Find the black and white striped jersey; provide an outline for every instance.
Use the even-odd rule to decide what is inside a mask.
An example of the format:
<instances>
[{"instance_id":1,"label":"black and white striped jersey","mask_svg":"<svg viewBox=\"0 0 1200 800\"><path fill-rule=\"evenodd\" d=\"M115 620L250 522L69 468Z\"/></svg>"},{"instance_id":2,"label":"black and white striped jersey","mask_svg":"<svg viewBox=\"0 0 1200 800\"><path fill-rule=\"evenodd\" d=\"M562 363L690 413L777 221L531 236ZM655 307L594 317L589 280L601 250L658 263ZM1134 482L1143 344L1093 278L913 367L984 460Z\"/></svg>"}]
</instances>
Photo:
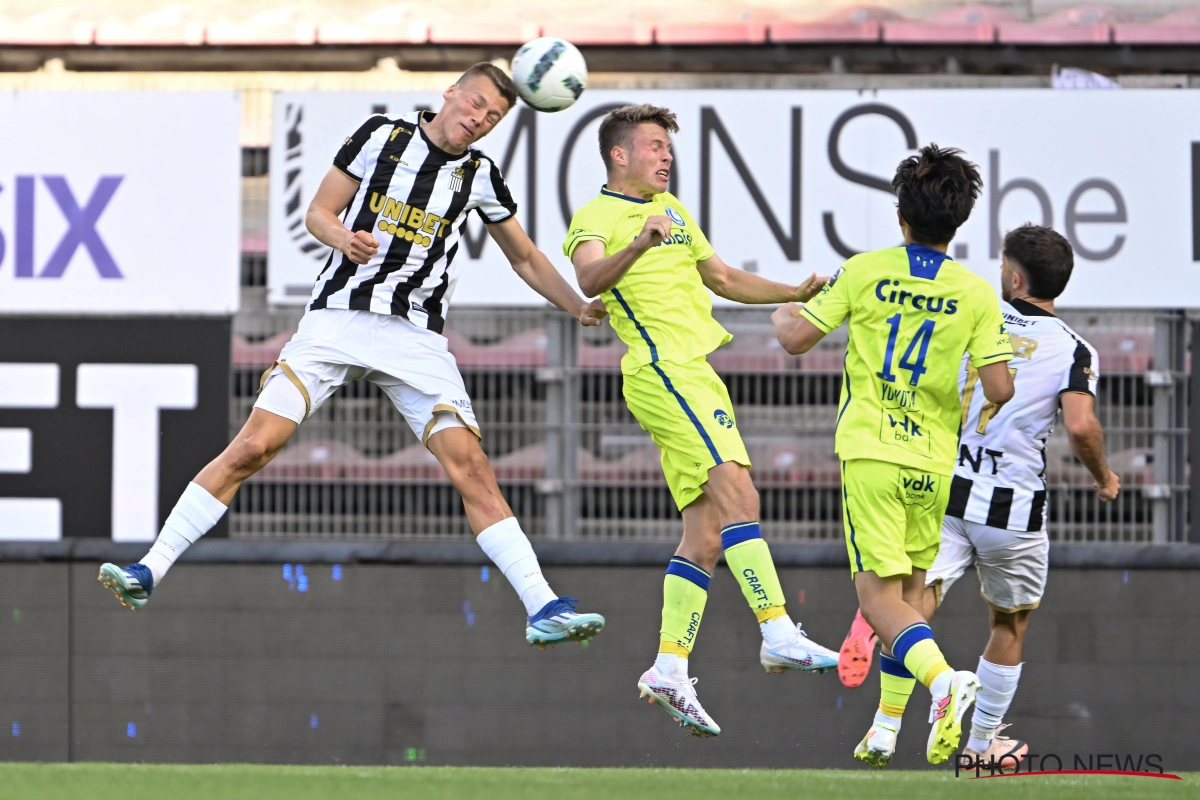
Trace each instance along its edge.
<instances>
[{"instance_id":1,"label":"black and white striped jersey","mask_svg":"<svg viewBox=\"0 0 1200 800\"><path fill-rule=\"evenodd\" d=\"M368 264L360 265L334 249L315 283L308 309L348 309L403 316L418 326L441 333L457 278L455 262L470 210L476 210L486 224L501 223L516 214L516 206L495 162L473 147L461 155L448 154L431 143L418 123L433 119L433 113L423 110L392 119L381 115L371 116L345 142L334 159L334 166L361 184L343 218L350 231L370 231L381 246Z\"/></svg>"},{"instance_id":2,"label":"black and white striped jersey","mask_svg":"<svg viewBox=\"0 0 1200 800\"><path fill-rule=\"evenodd\" d=\"M1078 391L1095 396L1098 380L1098 353L1056 316L1018 298L1000 305L1013 347L1014 359L1008 364L1015 383L1015 396L998 411L986 400L976 372L965 358L960 378L962 421L958 460L952 482L947 515L1012 531L1043 531L1046 501L1045 448L1058 412L1060 394Z\"/></svg>"}]
</instances>

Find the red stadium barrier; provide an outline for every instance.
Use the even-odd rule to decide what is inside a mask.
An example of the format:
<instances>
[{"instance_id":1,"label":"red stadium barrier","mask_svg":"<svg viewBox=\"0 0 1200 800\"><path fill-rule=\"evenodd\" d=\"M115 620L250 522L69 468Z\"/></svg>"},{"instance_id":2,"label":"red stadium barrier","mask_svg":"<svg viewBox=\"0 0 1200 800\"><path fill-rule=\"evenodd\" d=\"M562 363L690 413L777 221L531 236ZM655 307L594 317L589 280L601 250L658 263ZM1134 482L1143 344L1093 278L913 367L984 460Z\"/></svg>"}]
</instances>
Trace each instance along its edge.
<instances>
[{"instance_id":1,"label":"red stadium barrier","mask_svg":"<svg viewBox=\"0 0 1200 800\"><path fill-rule=\"evenodd\" d=\"M1014 16L1003 9L978 5L969 5L948 10L923 21L902 20L885 22L883 26L883 37L885 42L913 44L991 44L996 41L997 25L1003 23L1009 24L1018 22Z\"/></svg>"},{"instance_id":2,"label":"red stadium barrier","mask_svg":"<svg viewBox=\"0 0 1200 800\"><path fill-rule=\"evenodd\" d=\"M1114 25L1113 32L1114 43L1121 44L1173 45L1200 44L1200 5L1176 11L1152 23L1119 23Z\"/></svg>"},{"instance_id":3,"label":"red stadium barrier","mask_svg":"<svg viewBox=\"0 0 1200 800\"><path fill-rule=\"evenodd\" d=\"M769 27L769 39L774 43L834 42L871 42L880 41L882 37L882 26L884 22L904 20L903 16L890 9L872 6L851 6L838 9L818 20L807 22L772 22Z\"/></svg>"},{"instance_id":4,"label":"red stadium barrier","mask_svg":"<svg viewBox=\"0 0 1200 800\"><path fill-rule=\"evenodd\" d=\"M1006 44L1056 45L1061 44L1109 44L1112 40L1112 25L1118 23L1130 22L1130 17L1119 10L1103 5L1088 5L1067 9L1053 14L1034 24L1002 24L998 26L998 42Z\"/></svg>"},{"instance_id":5,"label":"red stadium barrier","mask_svg":"<svg viewBox=\"0 0 1200 800\"><path fill-rule=\"evenodd\" d=\"M647 23L632 23L624 24L560 21L546 22L543 28L543 35L563 38L577 45L589 46L604 45L650 45L654 43L654 26Z\"/></svg>"},{"instance_id":6,"label":"red stadium barrier","mask_svg":"<svg viewBox=\"0 0 1200 800\"><path fill-rule=\"evenodd\" d=\"M714 45L744 44L748 45L763 44L767 42L767 24L760 22L749 21L746 22L710 23L665 22L655 25L655 39L659 44Z\"/></svg>"}]
</instances>

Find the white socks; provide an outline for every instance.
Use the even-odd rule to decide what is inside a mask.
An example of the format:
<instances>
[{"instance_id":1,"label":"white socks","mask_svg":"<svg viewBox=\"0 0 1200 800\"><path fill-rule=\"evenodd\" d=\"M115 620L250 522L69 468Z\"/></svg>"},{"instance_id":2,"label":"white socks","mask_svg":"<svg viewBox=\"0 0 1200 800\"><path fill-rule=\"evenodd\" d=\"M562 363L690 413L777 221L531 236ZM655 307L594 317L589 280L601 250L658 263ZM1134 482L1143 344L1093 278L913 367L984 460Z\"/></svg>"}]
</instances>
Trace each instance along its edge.
<instances>
[{"instance_id":1,"label":"white socks","mask_svg":"<svg viewBox=\"0 0 1200 800\"><path fill-rule=\"evenodd\" d=\"M164 526L153 546L141 562L151 570L156 588L176 560L187 548L215 526L228 508L196 483L190 482L165 522Z\"/></svg>"},{"instance_id":2,"label":"white socks","mask_svg":"<svg viewBox=\"0 0 1200 800\"><path fill-rule=\"evenodd\" d=\"M532 616L557 597L551 589L543 576L536 556L527 538L515 517L510 517L492 525L477 536L477 543L503 573L517 592L527 611L527 615Z\"/></svg>"},{"instance_id":3,"label":"white socks","mask_svg":"<svg viewBox=\"0 0 1200 800\"><path fill-rule=\"evenodd\" d=\"M797 635L797 627L787 614L759 624L764 639L769 647L780 647L785 645Z\"/></svg>"},{"instance_id":4,"label":"white socks","mask_svg":"<svg viewBox=\"0 0 1200 800\"><path fill-rule=\"evenodd\" d=\"M982 685L977 695L968 748L977 752L983 752L988 749L997 729L1001 724L1015 694L1023 665L1008 666L992 664L981 657L976 671Z\"/></svg>"},{"instance_id":5,"label":"white socks","mask_svg":"<svg viewBox=\"0 0 1200 800\"><path fill-rule=\"evenodd\" d=\"M678 680L687 680L688 659L673 653L659 653L656 658L655 665L659 672L671 678Z\"/></svg>"}]
</instances>

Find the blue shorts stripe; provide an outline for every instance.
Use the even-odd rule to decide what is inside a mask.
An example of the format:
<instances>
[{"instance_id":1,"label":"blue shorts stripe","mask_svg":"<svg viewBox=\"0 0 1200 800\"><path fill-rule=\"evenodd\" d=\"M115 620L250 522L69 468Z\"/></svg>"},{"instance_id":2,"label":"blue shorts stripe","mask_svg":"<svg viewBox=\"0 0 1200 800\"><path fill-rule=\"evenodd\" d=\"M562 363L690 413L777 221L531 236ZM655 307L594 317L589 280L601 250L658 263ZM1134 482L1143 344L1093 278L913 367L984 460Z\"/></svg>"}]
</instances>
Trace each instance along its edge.
<instances>
[{"instance_id":1,"label":"blue shorts stripe","mask_svg":"<svg viewBox=\"0 0 1200 800\"><path fill-rule=\"evenodd\" d=\"M762 539L759 521L752 522L736 523L725 527L721 531L722 549L727 550L734 546L753 539Z\"/></svg>"},{"instance_id":2,"label":"blue shorts stripe","mask_svg":"<svg viewBox=\"0 0 1200 800\"><path fill-rule=\"evenodd\" d=\"M904 662L908 653L913 646L922 640L934 638L931 629L927 623L922 622L909 625L897 635L891 646L893 656L899 661Z\"/></svg>"},{"instance_id":3,"label":"blue shorts stripe","mask_svg":"<svg viewBox=\"0 0 1200 800\"><path fill-rule=\"evenodd\" d=\"M651 362L658 362L658 356L656 346L649 335L648 332L636 318L633 313L629 305L617 288L613 288L612 291L614 296L618 301L629 318L635 325L640 334L649 347L651 356Z\"/></svg>"},{"instance_id":4,"label":"blue shorts stripe","mask_svg":"<svg viewBox=\"0 0 1200 800\"><path fill-rule=\"evenodd\" d=\"M689 581L695 584L707 592L711 578L710 574L694 563L677 556L671 560L666 571L666 575L674 575Z\"/></svg>"},{"instance_id":5,"label":"blue shorts stripe","mask_svg":"<svg viewBox=\"0 0 1200 800\"><path fill-rule=\"evenodd\" d=\"M681 394L676 390L668 377L656 362L649 364L662 379L666 387L675 397L686 414L697 430L717 465L721 464L723 461L708 434Z\"/></svg>"},{"instance_id":6,"label":"blue shorts stripe","mask_svg":"<svg viewBox=\"0 0 1200 800\"><path fill-rule=\"evenodd\" d=\"M913 674L907 669L902 661L884 653L880 653L880 666L881 672L896 677L914 679Z\"/></svg>"},{"instance_id":7,"label":"blue shorts stripe","mask_svg":"<svg viewBox=\"0 0 1200 800\"><path fill-rule=\"evenodd\" d=\"M856 542L856 533L849 507L848 498L846 487L845 462L842 463L843 508L846 516L846 520L850 530L850 542L855 554L855 559L858 571L864 571L860 552L857 547Z\"/></svg>"}]
</instances>

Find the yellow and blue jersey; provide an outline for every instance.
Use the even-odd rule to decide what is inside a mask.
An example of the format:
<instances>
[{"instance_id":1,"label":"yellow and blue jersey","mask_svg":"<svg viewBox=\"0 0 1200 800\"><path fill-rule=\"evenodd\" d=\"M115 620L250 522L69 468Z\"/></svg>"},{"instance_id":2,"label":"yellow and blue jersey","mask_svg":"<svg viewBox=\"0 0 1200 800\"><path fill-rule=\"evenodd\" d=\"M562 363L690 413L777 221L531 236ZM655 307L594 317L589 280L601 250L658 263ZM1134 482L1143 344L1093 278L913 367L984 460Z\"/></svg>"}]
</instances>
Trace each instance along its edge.
<instances>
[{"instance_id":1,"label":"yellow and blue jersey","mask_svg":"<svg viewBox=\"0 0 1200 800\"><path fill-rule=\"evenodd\" d=\"M628 375L645 365L661 361L684 363L706 355L733 338L712 316L712 298L697 269L697 263L715 255L712 246L681 202L669 193L656 194L648 201L604 190L574 214L563 249L569 259L579 244L590 239L604 242L606 258L627 247L642 230L649 216L668 216L672 221L670 238L641 255L612 289L601 294L614 330L629 348L622 360L622 372Z\"/></svg>"},{"instance_id":2,"label":"yellow and blue jersey","mask_svg":"<svg viewBox=\"0 0 1200 800\"><path fill-rule=\"evenodd\" d=\"M961 415L958 380L964 352L975 369L1014 358L997 297L988 283L938 250L915 244L860 254L848 260L821 293L804 307L802 314L826 334L849 319L849 336L837 422L836 449L841 460L868 459L915 467L944 475L953 473Z\"/></svg>"}]
</instances>

